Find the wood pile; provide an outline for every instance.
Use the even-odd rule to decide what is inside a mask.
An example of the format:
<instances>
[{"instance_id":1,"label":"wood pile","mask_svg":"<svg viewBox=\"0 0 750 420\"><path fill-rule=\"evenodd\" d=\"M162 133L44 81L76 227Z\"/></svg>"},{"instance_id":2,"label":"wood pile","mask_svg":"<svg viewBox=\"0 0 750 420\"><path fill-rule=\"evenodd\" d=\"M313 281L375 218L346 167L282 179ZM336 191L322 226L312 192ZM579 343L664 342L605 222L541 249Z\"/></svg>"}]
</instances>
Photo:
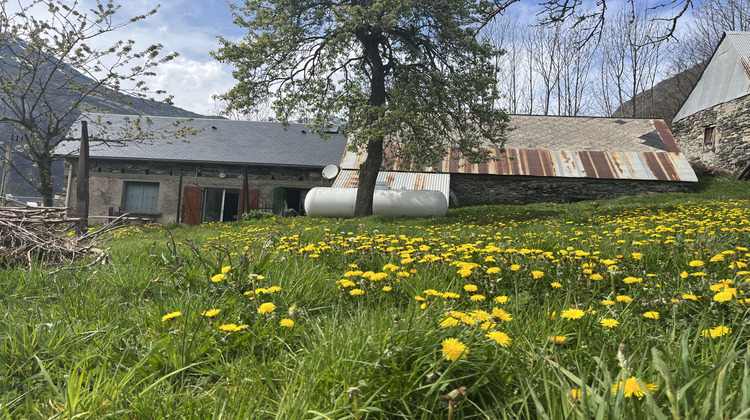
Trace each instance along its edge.
<instances>
[{"instance_id":1,"label":"wood pile","mask_svg":"<svg viewBox=\"0 0 750 420\"><path fill-rule=\"evenodd\" d=\"M67 266L80 259L85 259L89 261L102 261L105 257L103 251L95 248L96 239L109 229L105 228L90 232L85 230L79 235L75 235L75 229L81 224L81 219L67 217L63 208L20 208L2 207L0 211L0 268L6 268L11 266L40 264L47 265Z\"/></svg>"}]
</instances>

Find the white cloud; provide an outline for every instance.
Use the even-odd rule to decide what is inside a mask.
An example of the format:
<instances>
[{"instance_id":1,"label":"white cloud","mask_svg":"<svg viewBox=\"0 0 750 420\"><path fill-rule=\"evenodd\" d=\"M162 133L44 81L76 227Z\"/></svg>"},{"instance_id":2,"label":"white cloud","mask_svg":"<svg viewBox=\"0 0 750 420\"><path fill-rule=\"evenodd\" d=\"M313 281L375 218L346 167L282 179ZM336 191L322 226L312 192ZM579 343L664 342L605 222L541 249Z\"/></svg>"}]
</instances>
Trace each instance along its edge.
<instances>
[{"instance_id":1,"label":"white cloud","mask_svg":"<svg viewBox=\"0 0 750 420\"><path fill-rule=\"evenodd\" d=\"M234 84L234 80L231 75L231 69L215 61L202 61L194 60L184 57L179 57L158 67L157 75L147 81L150 89L155 90L164 89L169 94L174 96L173 101L176 106L191 111L199 113L214 113L215 104L212 95L223 93L230 89Z\"/></svg>"}]
</instances>

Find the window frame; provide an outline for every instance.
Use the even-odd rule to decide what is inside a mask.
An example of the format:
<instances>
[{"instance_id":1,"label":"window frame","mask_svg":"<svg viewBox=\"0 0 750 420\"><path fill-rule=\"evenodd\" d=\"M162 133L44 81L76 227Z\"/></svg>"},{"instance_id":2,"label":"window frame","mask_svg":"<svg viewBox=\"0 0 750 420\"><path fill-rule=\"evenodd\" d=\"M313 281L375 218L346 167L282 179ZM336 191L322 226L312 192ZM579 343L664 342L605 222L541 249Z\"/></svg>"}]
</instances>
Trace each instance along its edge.
<instances>
[{"instance_id":1,"label":"window frame","mask_svg":"<svg viewBox=\"0 0 750 420\"><path fill-rule=\"evenodd\" d=\"M160 183L149 181L123 181L123 187L121 205L120 209L121 213L127 213L149 215L159 215L159 201ZM129 189L138 186L145 187L146 185L156 190L148 191L145 190L140 193L141 196L138 204L130 202L129 197L137 194ZM144 204L146 200L150 200L152 202ZM149 198L147 193L151 195Z\"/></svg>"}]
</instances>

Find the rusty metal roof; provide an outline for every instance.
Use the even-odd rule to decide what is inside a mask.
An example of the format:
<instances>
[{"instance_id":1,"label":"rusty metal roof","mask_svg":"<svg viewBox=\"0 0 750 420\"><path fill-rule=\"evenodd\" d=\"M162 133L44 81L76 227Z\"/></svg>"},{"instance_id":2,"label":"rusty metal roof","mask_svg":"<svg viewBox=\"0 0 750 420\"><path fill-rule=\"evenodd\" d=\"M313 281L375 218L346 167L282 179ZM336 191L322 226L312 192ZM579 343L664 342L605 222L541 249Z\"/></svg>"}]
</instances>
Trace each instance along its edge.
<instances>
[{"instance_id":1,"label":"rusty metal roof","mask_svg":"<svg viewBox=\"0 0 750 420\"><path fill-rule=\"evenodd\" d=\"M380 183L387 182L391 189L426 190L432 190L441 191L448 201L450 184L450 174L446 173L406 172L380 171L378 175L376 182ZM334 188L357 188L358 184L358 171L352 170L342 170L335 180L332 186Z\"/></svg>"},{"instance_id":2,"label":"rusty metal roof","mask_svg":"<svg viewBox=\"0 0 750 420\"><path fill-rule=\"evenodd\" d=\"M673 120L678 121L697 112L734 99L750 94L750 32L729 31L724 34L711 59L698 82L678 113Z\"/></svg>"},{"instance_id":3,"label":"rusty metal roof","mask_svg":"<svg viewBox=\"0 0 750 420\"><path fill-rule=\"evenodd\" d=\"M505 153L491 148L494 160L487 163L473 164L456 153L449 155L434 168L409 168L397 159L387 159L393 164L383 169L393 171L406 171L470 174L541 176L583 178L677 181L696 182L697 178L688 161L680 151L666 124L661 120L572 117L512 116L510 124L516 128L509 133ZM344 169L357 169L367 154L357 154L347 151L340 166ZM383 152L386 157L393 156L394 149L388 148ZM531 147L519 147L525 142L534 145ZM624 127L619 133L613 126Z\"/></svg>"}]
</instances>

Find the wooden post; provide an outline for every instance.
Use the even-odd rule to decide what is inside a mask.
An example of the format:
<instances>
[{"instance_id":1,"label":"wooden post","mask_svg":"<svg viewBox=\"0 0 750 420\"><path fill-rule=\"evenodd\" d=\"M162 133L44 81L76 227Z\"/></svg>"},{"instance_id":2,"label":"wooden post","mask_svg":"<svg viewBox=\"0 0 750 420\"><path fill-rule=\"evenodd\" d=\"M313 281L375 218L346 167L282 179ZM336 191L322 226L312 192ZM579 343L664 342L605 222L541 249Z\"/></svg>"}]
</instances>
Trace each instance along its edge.
<instances>
[{"instance_id":1,"label":"wooden post","mask_svg":"<svg viewBox=\"0 0 750 420\"><path fill-rule=\"evenodd\" d=\"M76 213L81 219L78 229L80 233L87 229L88 222L89 202L89 141L86 121L81 121L81 128L82 132L80 149L77 172L77 202Z\"/></svg>"},{"instance_id":2,"label":"wooden post","mask_svg":"<svg viewBox=\"0 0 750 420\"><path fill-rule=\"evenodd\" d=\"M177 213L176 218L176 223L182 223L184 218L184 210L182 209L183 203L182 205L183 183L183 173L181 172L179 176L178 189Z\"/></svg>"}]
</instances>

